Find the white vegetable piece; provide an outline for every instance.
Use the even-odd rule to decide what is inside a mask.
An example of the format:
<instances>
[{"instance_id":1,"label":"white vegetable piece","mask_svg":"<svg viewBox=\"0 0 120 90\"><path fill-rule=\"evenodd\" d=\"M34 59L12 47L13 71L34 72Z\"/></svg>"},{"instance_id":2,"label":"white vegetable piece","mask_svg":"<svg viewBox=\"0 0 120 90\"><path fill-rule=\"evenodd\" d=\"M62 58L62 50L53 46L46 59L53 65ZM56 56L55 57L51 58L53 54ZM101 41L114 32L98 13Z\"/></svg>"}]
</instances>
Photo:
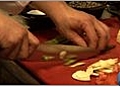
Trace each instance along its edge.
<instances>
[{"instance_id":1,"label":"white vegetable piece","mask_svg":"<svg viewBox=\"0 0 120 90\"><path fill-rule=\"evenodd\" d=\"M107 73L112 73L114 71L111 69L104 69L100 71Z\"/></svg>"},{"instance_id":2,"label":"white vegetable piece","mask_svg":"<svg viewBox=\"0 0 120 90\"><path fill-rule=\"evenodd\" d=\"M50 60L56 58L53 56L44 55L42 56L43 60Z\"/></svg>"},{"instance_id":3,"label":"white vegetable piece","mask_svg":"<svg viewBox=\"0 0 120 90\"><path fill-rule=\"evenodd\" d=\"M81 71L77 71L73 74L72 75L73 78L78 80L85 81L90 81L90 74L84 71L80 70Z\"/></svg>"},{"instance_id":4,"label":"white vegetable piece","mask_svg":"<svg viewBox=\"0 0 120 90\"><path fill-rule=\"evenodd\" d=\"M120 44L120 28L117 35L116 41Z\"/></svg>"},{"instance_id":5,"label":"white vegetable piece","mask_svg":"<svg viewBox=\"0 0 120 90\"><path fill-rule=\"evenodd\" d=\"M100 61L101 69L104 68L110 68L111 65L106 61L108 60L100 60L99 63Z\"/></svg>"},{"instance_id":6,"label":"white vegetable piece","mask_svg":"<svg viewBox=\"0 0 120 90\"><path fill-rule=\"evenodd\" d=\"M91 75L95 76L99 76L99 74L97 73L92 73Z\"/></svg>"},{"instance_id":7,"label":"white vegetable piece","mask_svg":"<svg viewBox=\"0 0 120 90\"><path fill-rule=\"evenodd\" d=\"M27 13L27 14L38 15L44 15L46 14L38 10L32 10L28 12Z\"/></svg>"},{"instance_id":8,"label":"white vegetable piece","mask_svg":"<svg viewBox=\"0 0 120 90\"><path fill-rule=\"evenodd\" d=\"M118 66L120 66L120 62L119 61Z\"/></svg>"},{"instance_id":9,"label":"white vegetable piece","mask_svg":"<svg viewBox=\"0 0 120 90\"><path fill-rule=\"evenodd\" d=\"M93 72L93 68L91 67L89 68L87 68L86 71L90 76Z\"/></svg>"},{"instance_id":10,"label":"white vegetable piece","mask_svg":"<svg viewBox=\"0 0 120 90\"><path fill-rule=\"evenodd\" d=\"M115 59L108 59L107 62L109 65L113 65L117 63L118 62L118 58L113 58Z\"/></svg>"},{"instance_id":11,"label":"white vegetable piece","mask_svg":"<svg viewBox=\"0 0 120 90\"><path fill-rule=\"evenodd\" d=\"M100 60L98 62L94 63L88 67L92 67L94 69L92 70L97 70L105 68L112 68L110 67L114 65L118 62L118 58L114 58L114 59Z\"/></svg>"},{"instance_id":12,"label":"white vegetable piece","mask_svg":"<svg viewBox=\"0 0 120 90\"><path fill-rule=\"evenodd\" d=\"M97 63L94 63L88 67L96 68L101 66L99 62L95 62Z\"/></svg>"},{"instance_id":13,"label":"white vegetable piece","mask_svg":"<svg viewBox=\"0 0 120 90\"><path fill-rule=\"evenodd\" d=\"M72 65L69 66L71 67L75 67L80 66L86 64L83 62L79 62L77 63L76 63Z\"/></svg>"},{"instance_id":14,"label":"white vegetable piece","mask_svg":"<svg viewBox=\"0 0 120 90\"><path fill-rule=\"evenodd\" d=\"M59 55L60 60L61 59L64 59L67 54L67 51L61 51Z\"/></svg>"}]
</instances>

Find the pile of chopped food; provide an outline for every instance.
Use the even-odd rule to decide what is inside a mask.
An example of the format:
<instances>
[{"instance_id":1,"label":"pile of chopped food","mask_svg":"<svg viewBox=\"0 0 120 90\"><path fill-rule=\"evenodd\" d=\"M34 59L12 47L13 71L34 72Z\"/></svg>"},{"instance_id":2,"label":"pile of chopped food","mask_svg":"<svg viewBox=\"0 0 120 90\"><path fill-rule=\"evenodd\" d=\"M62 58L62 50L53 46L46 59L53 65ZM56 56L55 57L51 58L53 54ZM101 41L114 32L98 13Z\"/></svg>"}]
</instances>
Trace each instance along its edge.
<instances>
[{"instance_id":1,"label":"pile of chopped food","mask_svg":"<svg viewBox=\"0 0 120 90\"><path fill-rule=\"evenodd\" d=\"M118 63L118 58L113 58L115 59L100 60L98 62L91 64L93 65L88 66L86 70L85 71L81 70L79 70L75 72L72 74L72 78L77 80L84 81L90 81L91 80L91 76L99 76L101 72L104 73L108 73L106 74L111 73L115 72L114 71L115 65L116 65L120 66L120 63Z\"/></svg>"}]
</instances>

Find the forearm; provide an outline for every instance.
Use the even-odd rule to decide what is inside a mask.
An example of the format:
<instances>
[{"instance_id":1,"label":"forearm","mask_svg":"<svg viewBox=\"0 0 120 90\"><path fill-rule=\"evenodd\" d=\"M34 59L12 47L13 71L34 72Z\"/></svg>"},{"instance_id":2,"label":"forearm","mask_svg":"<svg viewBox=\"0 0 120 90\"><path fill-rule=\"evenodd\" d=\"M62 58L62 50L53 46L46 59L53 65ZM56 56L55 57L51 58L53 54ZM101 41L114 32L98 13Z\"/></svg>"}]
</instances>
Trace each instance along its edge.
<instances>
[{"instance_id":1,"label":"forearm","mask_svg":"<svg viewBox=\"0 0 120 90\"><path fill-rule=\"evenodd\" d=\"M69 11L67 10L68 8L67 4L65 2L59 1L50 1L52 2L48 1L35 1L34 3L34 0L31 4L33 7L44 12L45 13L54 21L55 21L55 24L57 20L58 22L58 18L60 20L64 15L65 17L65 12Z\"/></svg>"}]
</instances>

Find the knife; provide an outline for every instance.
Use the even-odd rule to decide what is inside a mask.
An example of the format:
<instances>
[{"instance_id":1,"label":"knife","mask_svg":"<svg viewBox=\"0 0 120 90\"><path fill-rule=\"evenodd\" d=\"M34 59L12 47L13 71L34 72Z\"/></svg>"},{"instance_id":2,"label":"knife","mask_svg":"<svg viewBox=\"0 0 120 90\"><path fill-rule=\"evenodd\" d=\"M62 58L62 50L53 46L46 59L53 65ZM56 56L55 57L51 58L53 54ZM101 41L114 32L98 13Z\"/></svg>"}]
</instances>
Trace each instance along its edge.
<instances>
[{"instance_id":1,"label":"knife","mask_svg":"<svg viewBox=\"0 0 120 90\"><path fill-rule=\"evenodd\" d=\"M120 71L117 76L117 82L120 87Z\"/></svg>"},{"instance_id":2,"label":"knife","mask_svg":"<svg viewBox=\"0 0 120 90\"><path fill-rule=\"evenodd\" d=\"M84 47L72 45L67 45L59 44L55 45L57 44L40 44L38 48L37 47L37 51L39 51L43 53L43 55L54 56L55 59L65 59L74 58L78 60L79 59L87 59L91 57L95 56L99 54L99 51L96 50L88 47ZM64 58L61 58L62 54L64 54L63 57Z\"/></svg>"},{"instance_id":3,"label":"knife","mask_svg":"<svg viewBox=\"0 0 120 90\"><path fill-rule=\"evenodd\" d=\"M83 47L74 45L70 45L58 44L50 44L42 43L44 44L40 44L37 49L37 51L39 51L43 53L43 55L52 56L56 59L60 59L62 58L59 56L63 53L64 58L61 59L66 59L73 58L74 58L78 60L79 58L79 60L83 59L87 59L91 57L93 57L97 55L105 53L105 52L110 50L116 47L114 46L116 45L109 45L105 47L107 48L103 49L105 50L99 51L95 49L93 49L89 47Z\"/></svg>"}]
</instances>

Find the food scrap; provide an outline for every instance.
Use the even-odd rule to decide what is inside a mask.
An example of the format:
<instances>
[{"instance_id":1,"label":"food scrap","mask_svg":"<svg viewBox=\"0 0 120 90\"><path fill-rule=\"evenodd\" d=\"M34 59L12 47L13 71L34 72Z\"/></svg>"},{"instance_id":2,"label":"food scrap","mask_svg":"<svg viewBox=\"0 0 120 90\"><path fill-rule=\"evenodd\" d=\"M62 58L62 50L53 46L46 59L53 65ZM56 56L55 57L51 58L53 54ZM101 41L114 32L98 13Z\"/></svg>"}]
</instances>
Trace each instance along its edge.
<instances>
[{"instance_id":1,"label":"food scrap","mask_svg":"<svg viewBox=\"0 0 120 90\"><path fill-rule=\"evenodd\" d=\"M62 59L64 59L67 54L67 51L61 51L59 54L59 58Z\"/></svg>"},{"instance_id":2,"label":"food scrap","mask_svg":"<svg viewBox=\"0 0 120 90\"><path fill-rule=\"evenodd\" d=\"M120 28L117 35L116 41L120 44Z\"/></svg>"},{"instance_id":3,"label":"food scrap","mask_svg":"<svg viewBox=\"0 0 120 90\"><path fill-rule=\"evenodd\" d=\"M54 56L44 55L43 54L42 59L45 61L51 60L55 58Z\"/></svg>"},{"instance_id":4,"label":"food scrap","mask_svg":"<svg viewBox=\"0 0 120 90\"><path fill-rule=\"evenodd\" d=\"M69 66L71 67L75 67L83 65L85 65L85 62L78 62L72 65Z\"/></svg>"}]
</instances>

